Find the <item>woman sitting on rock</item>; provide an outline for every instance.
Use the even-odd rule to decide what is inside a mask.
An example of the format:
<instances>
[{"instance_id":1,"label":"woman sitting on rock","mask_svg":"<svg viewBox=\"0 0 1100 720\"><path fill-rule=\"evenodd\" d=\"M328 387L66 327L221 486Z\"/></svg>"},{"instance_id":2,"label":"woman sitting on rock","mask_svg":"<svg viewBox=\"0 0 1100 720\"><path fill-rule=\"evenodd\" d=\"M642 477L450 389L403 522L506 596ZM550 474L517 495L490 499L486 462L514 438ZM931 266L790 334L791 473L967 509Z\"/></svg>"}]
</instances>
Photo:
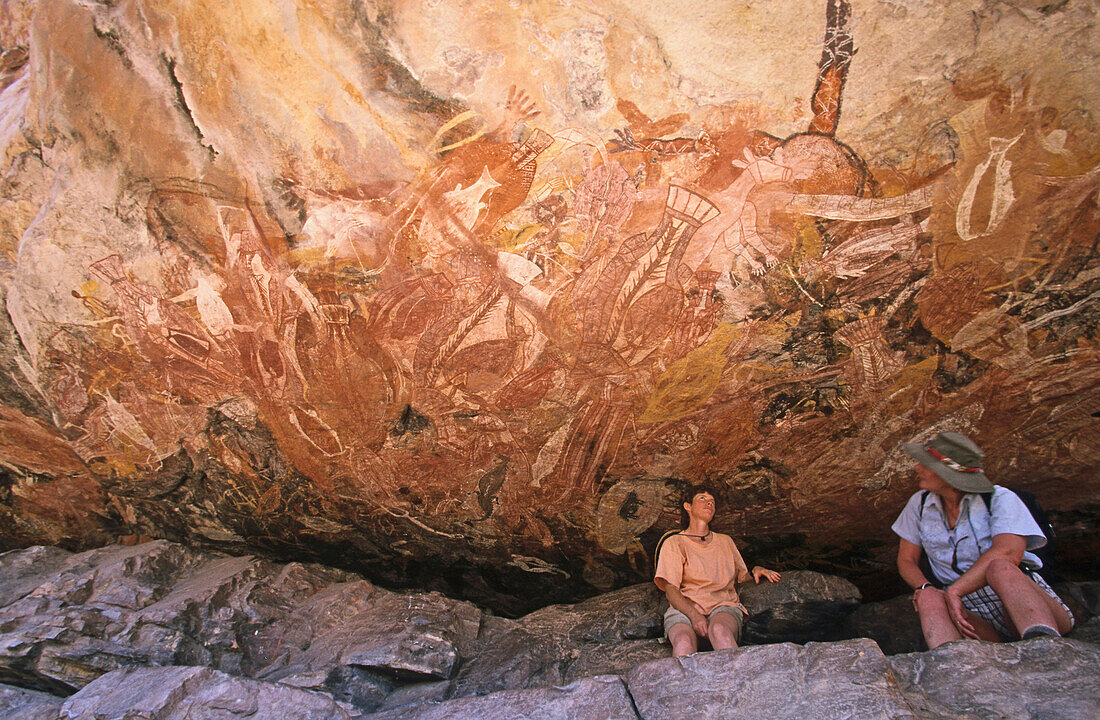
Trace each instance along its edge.
<instances>
[{"instance_id":1,"label":"woman sitting on rock","mask_svg":"<svg viewBox=\"0 0 1100 720\"><path fill-rule=\"evenodd\" d=\"M699 637L708 639L715 650L737 647L747 612L741 603L735 585L752 577L758 584L762 576L772 582L779 582L780 574L758 566L750 573L732 538L724 534L712 532L709 526L715 514L715 497L704 487L693 487L684 497L683 507L688 517L687 528L666 538L659 549L655 583L667 596L670 606L664 616L664 629L673 647L674 657L681 657L697 651Z\"/></svg>"},{"instance_id":2,"label":"woman sitting on rock","mask_svg":"<svg viewBox=\"0 0 1100 720\"><path fill-rule=\"evenodd\" d=\"M913 602L920 617L923 634L930 650L946 642L966 638L998 641L1044 635L1059 636L1073 627L1072 613L1036 571L1043 563L1029 551L1046 545L1047 539L1021 498L1010 490L992 484L981 469L982 451L966 436L952 432L942 432L928 444L904 443L903 450L921 463L916 467L919 491L913 495L891 528L901 539L897 559L899 574L914 589ZM927 555L933 577L928 578L920 566L922 551Z\"/></svg>"}]
</instances>

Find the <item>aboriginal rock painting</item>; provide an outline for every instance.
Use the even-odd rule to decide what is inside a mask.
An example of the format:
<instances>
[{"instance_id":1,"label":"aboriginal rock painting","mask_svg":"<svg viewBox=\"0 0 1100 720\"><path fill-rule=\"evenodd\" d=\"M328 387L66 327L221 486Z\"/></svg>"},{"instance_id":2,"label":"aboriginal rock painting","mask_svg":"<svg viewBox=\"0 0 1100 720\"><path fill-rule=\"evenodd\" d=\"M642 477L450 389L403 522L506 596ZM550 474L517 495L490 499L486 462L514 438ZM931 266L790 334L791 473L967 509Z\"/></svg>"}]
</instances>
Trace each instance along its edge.
<instances>
[{"instance_id":1,"label":"aboriginal rock painting","mask_svg":"<svg viewBox=\"0 0 1100 720\"><path fill-rule=\"evenodd\" d=\"M675 493L692 481L716 483L733 532L790 532L807 516L845 507L842 533L870 526L852 506L889 508L908 492L894 447L918 432L961 428L987 442L1024 442L1037 463L1096 463L1098 452L1089 396L1100 381L1096 333L1100 175L1082 140L1061 125L1063 109L1034 105L1027 82L987 73L957 79L968 110L931 127L905 163L871 164L844 141L844 89L856 51L846 0L829 0L818 76L806 78L813 118L802 132L778 138L759 122L766 114L750 101L651 119L638 98L617 101L622 125L613 133L539 125L540 109L518 88L502 91L502 122L490 128L467 111L438 128L432 162L413 182L348 190L301 187L288 178L283 191L302 222L291 238L279 230L268 207L241 191L181 179L134 190L164 262L158 268L135 267L122 252L91 262L78 297L97 340L91 347L56 337L51 395L81 459L100 475L118 479L113 495L124 517L146 478L161 477L182 458L218 488L218 513L229 507L241 521L230 531L252 542L271 536L345 538L365 534L395 550L445 546L452 555L498 552L516 570L613 585L622 566L644 572L648 537L677 523ZM266 461L254 446L265 442L278 448Z\"/></svg>"}]
</instances>

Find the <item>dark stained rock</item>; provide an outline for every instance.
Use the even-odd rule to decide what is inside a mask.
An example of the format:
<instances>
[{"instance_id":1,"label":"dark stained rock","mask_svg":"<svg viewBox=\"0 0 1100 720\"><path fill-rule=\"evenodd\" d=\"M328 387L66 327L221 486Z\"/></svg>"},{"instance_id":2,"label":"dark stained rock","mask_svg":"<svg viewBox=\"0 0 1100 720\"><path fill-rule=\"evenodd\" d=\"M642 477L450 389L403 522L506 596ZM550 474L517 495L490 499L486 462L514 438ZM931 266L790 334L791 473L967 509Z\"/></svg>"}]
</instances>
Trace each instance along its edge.
<instances>
[{"instance_id":1,"label":"dark stained rock","mask_svg":"<svg viewBox=\"0 0 1100 720\"><path fill-rule=\"evenodd\" d=\"M1074 628L1068 636L1070 638L1079 641L1100 644L1100 617L1094 617L1084 622L1078 621Z\"/></svg>"},{"instance_id":2,"label":"dark stained rock","mask_svg":"<svg viewBox=\"0 0 1100 720\"><path fill-rule=\"evenodd\" d=\"M99 678L65 701L60 716L63 720L130 720L134 718L155 718L159 720L182 720L192 718L237 718L253 720L353 720L361 716L354 709L341 706L329 696L274 683L265 683L231 676L208 668L188 667L136 668L116 671Z\"/></svg>"},{"instance_id":3,"label":"dark stained rock","mask_svg":"<svg viewBox=\"0 0 1100 720\"><path fill-rule=\"evenodd\" d=\"M57 720L63 699L49 694L6 685L0 685L0 718L7 720Z\"/></svg>"},{"instance_id":4,"label":"dark stained rock","mask_svg":"<svg viewBox=\"0 0 1100 720\"><path fill-rule=\"evenodd\" d=\"M461 698L448 701L386 711L366 716L365 720L486 720L528 720L532 718L543 720L638 720L632 701L621 678L613 676L599 676L576 681L562 687L504 691L481 697Z\"/></svg>"},{"instance_id":5,"label":"dark stained rock","mask_svg":"<svg viewBox=\"0 0 1100 720\"><path fill-rule=\"evenodd\" d=\"M451 683L447 681L436 681L432 682L415 683L399 687L390 692L376 710L381 711L430 703L437 703L446 700L451 689Z\"/></svg>"},{"instance_id":6,"label":"dark stained rock","mask_svg":"<svg viewBox=\"0 0 1100 720\"><path fill-rule=\"evenodd\" d=\"M1078 719L1083 720L1094 718L1100 705L1100 646L1061 638L1040 638L1032 640L1002 644L965 640L949 643L929 652L899 655L889 659L903 692L915 711L929 720L984 720L991 717L1000 720Z\"/></svg>"},{"instance_id":7,"label":"dark stained rock","mask_svg":"<svg viewBox=\"0 0 1100 720\"><path fill-rule=\"evenodd\" d=\"M1100 580L1091 582L1065 582L1052 584L1054 588L1062 599L1068 604L1078 620L1083 621L1091 617L1100 615Z\"/></svg>"},{"instance_id":8,"label":"dark stained rock","mask_svg":"<svg viewBox=\"0 0 1100 720\"><path fill-rule=\"evenodd\" d=\"M915 717L897 687L886 658L871 640L851 640L846 642L807 645L781 644L704 653L646 663L625 674L626 681L640 716L646 720L712 719L829 720L844 718L853 720L908 719Z\"/></svg>"},{"instance_id":9,"label":"dark stained rock","mask_svg":"<svg viewBox=\"0 0 1100 720\"><path fill-rule=\"evenodd\" d=\"M919 618L912 603L911 595L907 594L887 601L860 604L843 622L842 631L844 636L850 638L863 637L875 640L886 655L915 652L925 649Z\"/></svg>"},{"instance_id":10,"label":"dark stained rock","mask_svg":"<svg viewBox=\"0 0 1100 720\"><path fill-rule=\"evenodd\" d=\"M782 580L777 583L763 582L759 584L747 583L738 587L742 601L750 614L744 629L742 641L744 645L781 642L804 642L836 639L842 635L841 623L858 605L861 598L859 590L851 583L839 577L808 571L791 571L782 574Z\"/></svg>"}]
</instances>

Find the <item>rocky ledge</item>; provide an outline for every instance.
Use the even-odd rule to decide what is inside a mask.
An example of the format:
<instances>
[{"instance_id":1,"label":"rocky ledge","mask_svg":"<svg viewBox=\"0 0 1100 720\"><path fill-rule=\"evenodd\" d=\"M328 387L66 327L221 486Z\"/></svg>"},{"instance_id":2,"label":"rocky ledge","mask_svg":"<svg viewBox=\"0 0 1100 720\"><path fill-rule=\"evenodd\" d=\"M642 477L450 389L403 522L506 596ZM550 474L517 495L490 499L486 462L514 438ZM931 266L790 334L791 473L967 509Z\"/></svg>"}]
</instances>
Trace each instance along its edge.
<instances>
[{"instance_id":1,"label":"rocky ledge","mask_svg":"<svg viewBox=\"0 0 1100 720\"><path fill-rule=\"evenodd\" d=\"M40 546L0 555L0 684L0 716L14 720L261 718L587 718L646 720L658 718L1091 718L1100 704L1100 647L1084 640L1097 639L1097 585L1066 588L1082 620L1075 639L1042 639L1000 646L966 641L929 651L886 655L889 618L898 617L892 651L911 649L912 618L901 617L902 602L859 606L859 593L844 580L808 572L785 573L783 583L742 589L751 614L743 648L674 659L660 639L661 596L650 584L629 587L576 604L551 606L512 620L436 593L388 591L350 574L321 567L206 554L158 540L135 546L112 546L77 554Z\"/></svg>"}]
</instances>

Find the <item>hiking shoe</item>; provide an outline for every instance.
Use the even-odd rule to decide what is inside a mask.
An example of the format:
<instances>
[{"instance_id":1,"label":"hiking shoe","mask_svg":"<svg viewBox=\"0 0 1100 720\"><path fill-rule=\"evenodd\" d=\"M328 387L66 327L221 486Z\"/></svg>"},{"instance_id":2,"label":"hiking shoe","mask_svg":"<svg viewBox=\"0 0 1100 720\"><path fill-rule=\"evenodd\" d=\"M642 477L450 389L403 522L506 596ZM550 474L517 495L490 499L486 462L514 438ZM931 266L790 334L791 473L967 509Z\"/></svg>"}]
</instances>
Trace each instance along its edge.
<instances>
[{"instance_id":1,"label":"hiking shoe","mask_svg":"<svg viewBox=\"0 0 1100 720\"><path fill-rule=\"evenodd\" d=\"M1021 638L1025 640L1044 636L1061 637L1061 634L1054 628L1042 624L1029 627L1023 632Z\"/></svg>"}]
</instances>

